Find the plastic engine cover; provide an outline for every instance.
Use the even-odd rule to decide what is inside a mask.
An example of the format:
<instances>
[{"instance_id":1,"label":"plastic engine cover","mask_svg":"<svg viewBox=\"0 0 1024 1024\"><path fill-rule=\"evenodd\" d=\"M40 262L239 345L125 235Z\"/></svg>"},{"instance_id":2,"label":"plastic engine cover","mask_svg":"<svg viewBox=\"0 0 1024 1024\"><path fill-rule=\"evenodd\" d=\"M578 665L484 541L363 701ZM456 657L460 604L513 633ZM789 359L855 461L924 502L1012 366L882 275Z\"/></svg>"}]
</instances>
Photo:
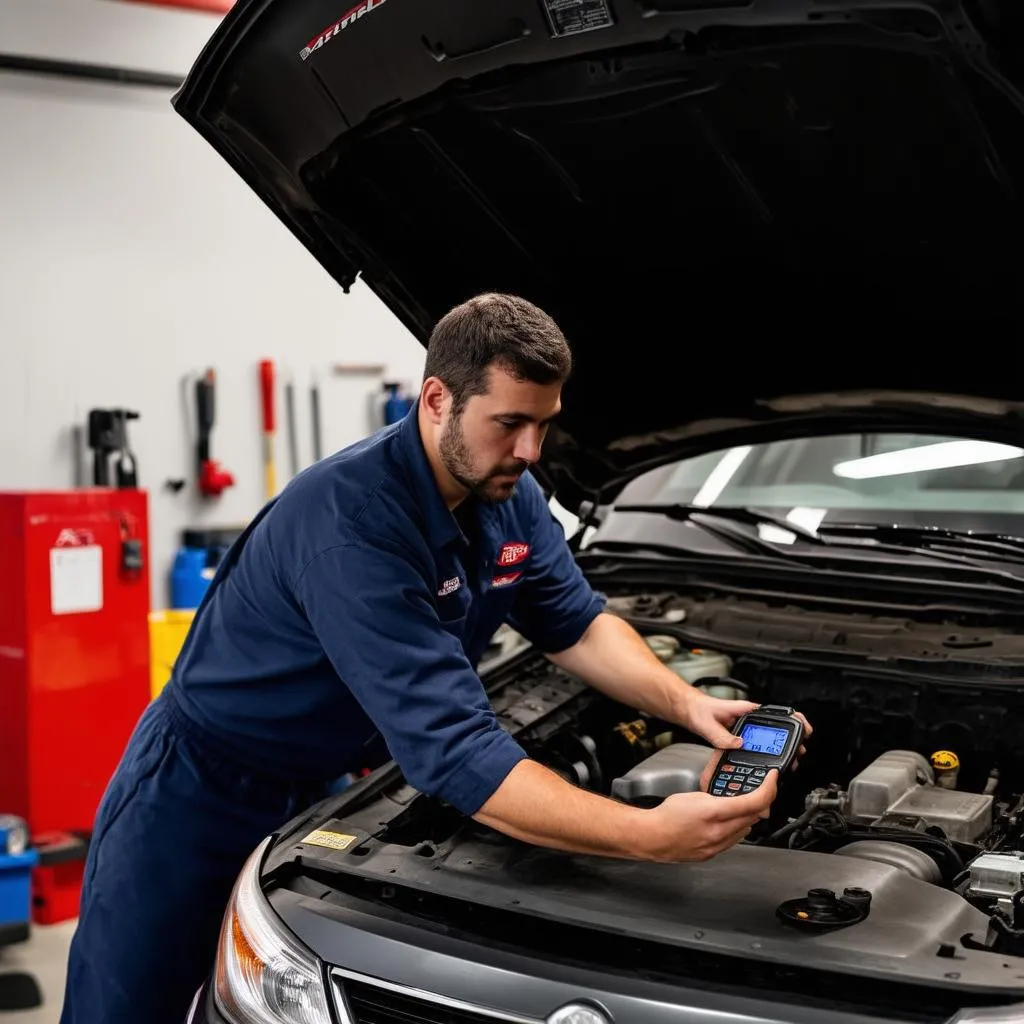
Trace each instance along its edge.
<instances>
[{"instance_id":1,"label":"plastic engine cover","mask_svg":"<svg viewBox=\"0 0 1024 1024\"><path fill-rule=\"evenodd\" d=\"M994 799L990 796L936 787L931 767L923 756L913 751L894 750L880 756L852 780L848 788L848 802L845 814L849 820L863 824L874 822L884 815L924 819L928 825L939 826L951 840L967 843L974 843L992 828Z\"/></svg>"},{"instance_id":2,"label":"plastic engine cover","mask_svg":"<svg viewBox=\"0 0 1024 1024\"><path fill-rule=\"evenodd\" d=\"M672 794L697 791L702 773L713 751L711 747L690 743L679 743L666 746L649 757L621 777L612 781L611 793L615 797L629 803L655 803Z\"/></svg>"}]
</instances>

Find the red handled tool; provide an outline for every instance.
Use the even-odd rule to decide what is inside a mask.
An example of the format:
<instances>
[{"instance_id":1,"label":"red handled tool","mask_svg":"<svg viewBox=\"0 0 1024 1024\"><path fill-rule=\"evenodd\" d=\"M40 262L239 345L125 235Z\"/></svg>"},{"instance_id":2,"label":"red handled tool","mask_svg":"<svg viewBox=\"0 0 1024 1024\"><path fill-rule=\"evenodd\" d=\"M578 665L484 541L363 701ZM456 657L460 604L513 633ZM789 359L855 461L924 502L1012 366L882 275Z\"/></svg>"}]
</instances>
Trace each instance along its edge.
<instances>
[{"instance_id":1,"label":"red handled tool","mask_svg":"<svg viewBox=\"0 0 1024 1024\"><path fill-rule=\"evenodd\" d=\"M275 373L273 360L263 360L259 363L262 405L263 447L266 499L273 498L277 492L276 481L276 468L274 451L275 417Z\"/></svg>"}]
</instances>

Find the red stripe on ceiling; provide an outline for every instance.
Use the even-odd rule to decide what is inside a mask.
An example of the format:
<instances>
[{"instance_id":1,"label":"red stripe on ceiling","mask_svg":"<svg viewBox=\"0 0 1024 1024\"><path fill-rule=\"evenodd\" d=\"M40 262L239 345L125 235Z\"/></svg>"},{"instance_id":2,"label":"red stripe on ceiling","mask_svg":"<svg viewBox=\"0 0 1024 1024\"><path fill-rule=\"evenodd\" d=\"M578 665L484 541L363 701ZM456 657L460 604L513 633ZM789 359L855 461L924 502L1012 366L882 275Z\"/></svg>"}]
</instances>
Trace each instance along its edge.
<instances>
[{"instance_id":1,"label":"red stripe on ceiling","mask_svg":"<svg viewBox=\"0 0 1024 1024\"><path fill-rule=\"evenodd\" d=\"M145 3L152 5L203 11L222 15L227 13L234 4L235 0L122 0L122 2Z\"/></svg>"}]
</instances>

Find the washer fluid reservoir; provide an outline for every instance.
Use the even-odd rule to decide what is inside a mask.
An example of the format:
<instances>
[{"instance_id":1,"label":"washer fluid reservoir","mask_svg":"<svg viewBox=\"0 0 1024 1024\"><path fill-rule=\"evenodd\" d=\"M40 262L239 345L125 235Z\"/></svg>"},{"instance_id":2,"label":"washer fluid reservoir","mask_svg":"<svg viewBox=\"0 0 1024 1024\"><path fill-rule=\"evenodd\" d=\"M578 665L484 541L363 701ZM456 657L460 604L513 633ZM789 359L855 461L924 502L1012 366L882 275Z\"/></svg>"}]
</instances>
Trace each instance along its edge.
<instances>
[{"instance_id":1,"label":"washer fluid reservoir","mask_svg":"<svg viewBox=\"0 0 1024 1024\"><path fill-rule=\"evenodd\" d=\"M658 658L686 681L713 696L728 699L746 699L746 690L729 678L733 663L727 655L717 651L701 648L687 649L676 637L665 634L653 634L645 637L647 643ZM700 680L707 680L707 684L701 684Z\"/></svg>"},{"instance_id":2,"label":"washer fluid reservoir","mask_svg":"<svg viewBox=\"0 0 1024 1024\"><path fill-rule=\"evenodd\" d=\"M667 666L688 682L713 696L728 699L744 699L745 693L729 677L733 664L731 659L723 653L705 649L682 650L667 662Z\"/></svg>"}]
</instances>

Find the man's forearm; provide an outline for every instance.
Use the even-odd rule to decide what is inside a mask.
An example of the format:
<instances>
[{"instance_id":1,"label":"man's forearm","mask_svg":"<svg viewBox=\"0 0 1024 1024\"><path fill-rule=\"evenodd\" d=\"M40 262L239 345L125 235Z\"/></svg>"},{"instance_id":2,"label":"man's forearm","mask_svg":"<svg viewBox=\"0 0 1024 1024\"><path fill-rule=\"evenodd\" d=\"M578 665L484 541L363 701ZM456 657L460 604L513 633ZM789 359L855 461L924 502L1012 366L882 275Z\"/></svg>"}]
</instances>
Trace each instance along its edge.
<instances>
[{"instance_id":1,"label":"man's forearm","mask_svg":"<svg viewBox=\"0 0 1024 1024\"><path fill-rule=\"evenodd\" d=\"M569 852L639 859L649 856L647 830L650 816L642 809L628 806L574 786L546 767L532 760L523 760L516 765L505 782L474 816L475 820L523 841Z\"/></svg>"},{"instance_id":2,"label":"man's forearm","mask_svg":"<svg viewBox=\"0 0 1024 1024\"><path fill-rule=\"evenodd\" d=\"M695 693L694 689L660 661L637 631L622 619L609 613L601 613L592 623L581 639L572 648L549 657L551 661L569 673L579 676L596 689L617 701L660 718L679 721L687 702Z\"/></svg>"},{"instance_id":3,"label":"man's forearm","mask_svg":"<svg viewBox=\"0 0 1024 1024\"><path fill-rule=\"evenodd\" d=\"M775 792L774 774L754 792L726 799L701 792L675 794L653 809L636 808L574 786L535 761L521 759L474 817L481 823L522 841L566 852L662 862L706 859L742 840L757 821L767 817Z\"/></svg>"}]
</instances>

